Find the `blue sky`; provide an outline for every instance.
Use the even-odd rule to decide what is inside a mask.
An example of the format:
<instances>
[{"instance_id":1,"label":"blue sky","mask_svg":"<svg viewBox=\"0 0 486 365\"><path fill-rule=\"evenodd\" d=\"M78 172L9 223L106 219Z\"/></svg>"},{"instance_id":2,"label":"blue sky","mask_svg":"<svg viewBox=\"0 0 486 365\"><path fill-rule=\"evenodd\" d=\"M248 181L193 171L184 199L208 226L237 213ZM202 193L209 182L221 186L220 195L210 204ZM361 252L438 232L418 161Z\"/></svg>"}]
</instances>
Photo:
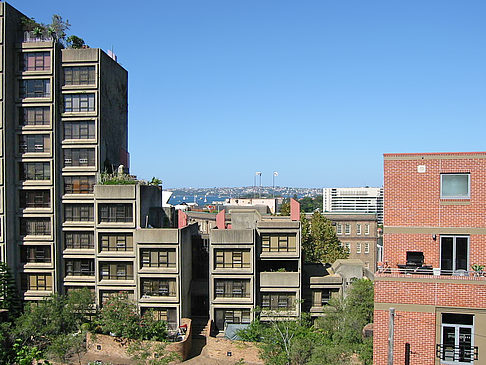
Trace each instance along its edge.
<instances>
[{"instance_id":1,"label":"blue sky","mask_svg":"<svg viewBox=\"0 0 486 365\"><path fill-rule=\"evenodd\" d=\"M18 0L9 3L39 21L48 22L53 13L60 14L72 24L71 33L82 37L92 47L113 48L120 62L129 72L129 144L132 172L140 177L160 177L166 187L252 186L255 171L263 171L263 185L272 185L272 171L278 171L277 185L304 187L382 186L382 153L395 152L483 151L486 133L486 2L482 0L409 0L405 1L373 0L240 0L104 1Z\"/></svg>"}]
</instances>

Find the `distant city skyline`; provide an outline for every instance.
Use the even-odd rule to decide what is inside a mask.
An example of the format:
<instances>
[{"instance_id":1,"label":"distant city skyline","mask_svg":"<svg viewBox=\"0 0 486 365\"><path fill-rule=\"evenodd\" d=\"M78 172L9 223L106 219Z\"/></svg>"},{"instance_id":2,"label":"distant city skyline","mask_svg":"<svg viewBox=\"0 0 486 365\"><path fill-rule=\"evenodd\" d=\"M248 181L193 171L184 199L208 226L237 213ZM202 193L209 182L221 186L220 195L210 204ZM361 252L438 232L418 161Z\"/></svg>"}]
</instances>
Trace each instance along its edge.
<instances>
[{"instance_id":1,"label":"distant city skyline","mask_svg":"<svg viewBox=\"0 0 486 365\"><path fill-rule=\"evenodd\" d=\"M35 14L36 21L49 22L52 14L60 14L72 24L70 33L80 36L92 47L114 50L120 63L129 71L129 148L131 156L131 172L141 178L159 177L165 186L252 186L255 172L262 171L262 185L271 186L273 171L278 171L277 183L281 186L332 187L383 186L383 153L412 152L483 151L486 131L486 50L484 46L486 2L482 1L441 0L396 2L381 0L371 2L310 0L305 2L259 1L230 2L221 0L140 2L85 0L80 12L79 3L59 0L11 0L10 4L27 14Z\"/></svg>"}]
</instances>

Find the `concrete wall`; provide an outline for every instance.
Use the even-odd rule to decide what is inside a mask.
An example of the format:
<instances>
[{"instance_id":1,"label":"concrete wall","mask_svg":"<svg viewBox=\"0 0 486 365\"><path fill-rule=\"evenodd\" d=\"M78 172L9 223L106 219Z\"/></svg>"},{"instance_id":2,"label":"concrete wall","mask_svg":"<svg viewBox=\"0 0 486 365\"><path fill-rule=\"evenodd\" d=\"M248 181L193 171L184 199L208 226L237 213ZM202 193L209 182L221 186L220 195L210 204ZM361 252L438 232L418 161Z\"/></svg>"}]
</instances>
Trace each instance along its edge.
<instances>
[{"instance_id":1,"label":"concrete wall","mask_svg":"<svg viewBox=\"0 0 486 365\"><path fill-rule=\"evenodd\" d=\"M254 230L250 229L232 229L230 230L211 230L210 234L210 238L211 244L250 244L254 243Z\"/></svg>"}]
</instances>

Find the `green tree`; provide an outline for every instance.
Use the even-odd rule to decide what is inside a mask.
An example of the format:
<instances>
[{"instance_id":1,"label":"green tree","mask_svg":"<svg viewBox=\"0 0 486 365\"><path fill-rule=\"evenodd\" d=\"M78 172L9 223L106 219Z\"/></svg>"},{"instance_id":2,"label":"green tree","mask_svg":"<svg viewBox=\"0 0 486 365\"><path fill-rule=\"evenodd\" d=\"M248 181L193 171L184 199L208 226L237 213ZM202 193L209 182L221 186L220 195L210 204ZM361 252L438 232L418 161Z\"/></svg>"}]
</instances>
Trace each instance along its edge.
<instances>
[{"instance_id":1,"label":"green tree","mask_svg":"<svg viewBox=\"0 0 486 365\"><path fill-rule=\"evenodd\" d=\"M285 199L283 203L281 204L280 209L280 215L283 216L290 216L290 203L289 199Z\"/></svg>"},{"instance_id":2,"label":"green tree","mask_svg":"<svg viewBox=\"0 0 486 365\"><path fill-rule=\"evenodd\" d=\"M4 309L8 310L8 317L12 319L16 317L20 313L21 307L21 303L15 283L15 281L11 274L7 265L3 261L0 265L0 309Z\"/></svg>"},{"instance_id":3,"label":"green tree","mask_svg":"<svg viewBox=\"0 0 486 365\"><path fill-rule=\"evenodd\" d=\"M344 259L348 257L346 250L342 247L330 220L324 217L321 213L316 211L309 222L305 215L301 213L302 233L302 246L304 253L306 262L323 263L332 263L338 259Z\"/></svg>"},{"instance_id":4,"label":"green tree","mask_svg":"<svg viewBox=\"0 0 486 365\"><path fill-rule=\"evenodd\" d=\"M167 343L163 342L158 342L156 343L139 340L131 342L127 349L127 353L131 356L132 360L136 362L137 365L166 365L177 361L181 361L181 357L178 353L166 350Z\"/></svg>"},{"instance_id":5,"label":"green tree","mask_svg":"<svg viewBox=\"0 0 486 365\"><path fill-rule=\"evenodd\" d=\"M74 49L78 49L83 48L84 45L85 47L85 41L81 38L75 35L70 35L66 40L67 46L70 48Z\"/></svg>"}]
</instances>

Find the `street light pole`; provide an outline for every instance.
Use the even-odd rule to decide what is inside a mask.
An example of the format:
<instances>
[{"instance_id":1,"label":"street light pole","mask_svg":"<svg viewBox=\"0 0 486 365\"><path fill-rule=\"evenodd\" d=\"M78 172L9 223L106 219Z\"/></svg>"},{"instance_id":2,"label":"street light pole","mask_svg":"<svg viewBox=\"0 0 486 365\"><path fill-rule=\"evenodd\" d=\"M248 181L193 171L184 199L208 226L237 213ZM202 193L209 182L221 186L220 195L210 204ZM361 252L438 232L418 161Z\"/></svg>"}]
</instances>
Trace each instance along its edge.
<instances>
[{"instance_id":1,"label":"street light pole","mask_svg":"<svg viewBox=\"0 0 486 365\"><path fill-rule=\"evenodd\" d=\"M273 198L275 198L275 177L278 176L278 172L276 171L274 171L273 174Z\"/></svg>"}]
</instances>

